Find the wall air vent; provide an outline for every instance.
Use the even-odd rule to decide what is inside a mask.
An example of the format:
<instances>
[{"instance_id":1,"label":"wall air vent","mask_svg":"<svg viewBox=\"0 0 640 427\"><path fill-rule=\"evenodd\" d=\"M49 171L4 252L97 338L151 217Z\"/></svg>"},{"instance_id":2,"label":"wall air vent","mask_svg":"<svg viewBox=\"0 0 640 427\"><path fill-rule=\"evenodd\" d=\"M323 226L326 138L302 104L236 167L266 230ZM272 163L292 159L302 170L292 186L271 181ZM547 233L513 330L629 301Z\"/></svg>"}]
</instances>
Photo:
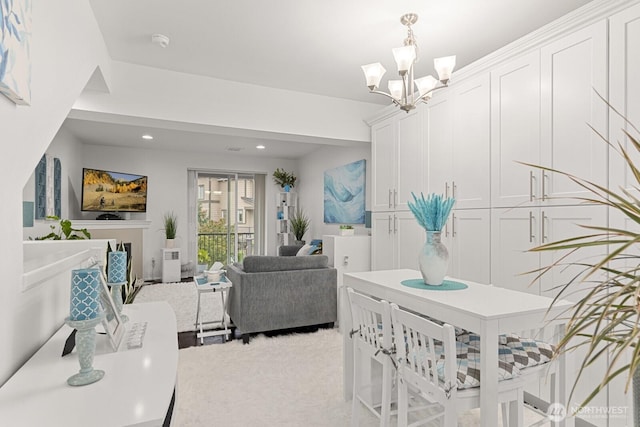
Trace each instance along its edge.
<instances>
[{"instance_id":1,"label":"wall air vent","mask_svg":"<svg viewBox=\"0 0 640 427\"><path fill-rule=\"evenodd\" d=\"M241 147L235 147L227 146L226 149L227 151L238 152L243 150L243 148Z\"/></svg>"}]
</instances>

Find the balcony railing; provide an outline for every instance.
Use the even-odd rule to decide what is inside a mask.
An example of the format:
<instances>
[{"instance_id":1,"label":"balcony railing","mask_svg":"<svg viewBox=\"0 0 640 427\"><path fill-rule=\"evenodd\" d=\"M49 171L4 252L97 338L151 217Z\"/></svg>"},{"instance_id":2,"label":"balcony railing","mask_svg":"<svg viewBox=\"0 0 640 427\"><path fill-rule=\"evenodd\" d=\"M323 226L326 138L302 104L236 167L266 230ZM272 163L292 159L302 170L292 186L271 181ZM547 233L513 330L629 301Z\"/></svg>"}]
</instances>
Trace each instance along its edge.
<instances>
[{"instance_id":1,"label":"balcony railing","mask_svg":"<svg viewBox=\"0 0 640 427\"><path fill-rule=\"evenodd\" d=\"M230 250L233 251L233 233L229 236L225 233L198 233L198 250L205 250L209 255L209 266L217 261L227 265L229 259L229 255L236 261L242 261L246 255L253 255L254 233L238 233L238 253L237 257L233 256L233 252L228 254L227 249L227 242L229 237L231 240Z\"/></svg>"}]
</instances>

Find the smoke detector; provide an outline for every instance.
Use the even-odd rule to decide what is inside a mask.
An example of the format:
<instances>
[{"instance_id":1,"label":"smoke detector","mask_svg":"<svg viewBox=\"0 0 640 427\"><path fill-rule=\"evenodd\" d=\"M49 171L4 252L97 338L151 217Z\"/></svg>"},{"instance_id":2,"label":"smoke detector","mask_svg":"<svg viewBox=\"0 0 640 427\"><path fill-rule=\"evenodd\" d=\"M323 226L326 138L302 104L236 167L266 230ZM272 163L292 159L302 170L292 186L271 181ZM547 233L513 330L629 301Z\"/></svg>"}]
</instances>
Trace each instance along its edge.
<instances>
[{"instance_id":1,"label":"smoke detector","mask_svg":"<svg viewBox=\"0 0 640 427\"><path fill-rule=\"evenodd\" d=\"M157 45L163 48L166 48L169 44L170 40L168 36L161 34L153 34L151 38L152 42Z\"/></svg>"}]
</instances>

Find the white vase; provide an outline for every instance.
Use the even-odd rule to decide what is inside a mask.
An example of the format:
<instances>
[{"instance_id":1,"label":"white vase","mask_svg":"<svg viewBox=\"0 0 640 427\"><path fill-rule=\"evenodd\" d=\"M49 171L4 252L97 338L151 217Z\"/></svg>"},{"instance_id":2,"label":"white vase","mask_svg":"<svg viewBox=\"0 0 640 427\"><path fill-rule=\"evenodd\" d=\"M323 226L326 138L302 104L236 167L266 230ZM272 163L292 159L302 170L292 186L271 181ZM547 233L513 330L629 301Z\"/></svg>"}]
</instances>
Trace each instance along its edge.
<instances>
[{"instance_id":1,"label":"white vase","mask_svg":"<svg viewBox=\"0 0 640 427\"><path fill-rule=\"evenodd\" d=\"M426 241L419 254L419 266L424 282L428 285L436 286L442 284L447 272L449 260L449 256L447 248L441 241L441 232L437 231L427 231L427 236Z\"/></svg>"}]
</instances>

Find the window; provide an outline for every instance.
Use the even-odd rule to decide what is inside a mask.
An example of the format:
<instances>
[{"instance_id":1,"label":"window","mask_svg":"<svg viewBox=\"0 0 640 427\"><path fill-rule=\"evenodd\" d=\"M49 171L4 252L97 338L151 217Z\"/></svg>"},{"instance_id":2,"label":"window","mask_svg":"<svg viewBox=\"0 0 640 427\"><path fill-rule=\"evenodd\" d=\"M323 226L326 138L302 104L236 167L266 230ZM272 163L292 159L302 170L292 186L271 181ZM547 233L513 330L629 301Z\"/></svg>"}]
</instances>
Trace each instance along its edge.
<instances>
[{"instance_id":1,"label":"window","mask_svg":"<svg viewBox=\"0 0 640 427\"><path fill-rule=\"evenodd\" d=\"M237 210L237 223L239 223L243 224L246 222L245 217L245 210L242 208L241 208Z\"/></svg>"},{"instance_id":2,"label":"window","mask_svg":"<svg viewBox=\"0 0 640 427\"><path fill-rule=\"evenodd\" d=\"M204 200L205 196L205 187L203 184L199 184L201 185L198 185L198 199L200 200Z\"/></svg>"}]
</instances>

